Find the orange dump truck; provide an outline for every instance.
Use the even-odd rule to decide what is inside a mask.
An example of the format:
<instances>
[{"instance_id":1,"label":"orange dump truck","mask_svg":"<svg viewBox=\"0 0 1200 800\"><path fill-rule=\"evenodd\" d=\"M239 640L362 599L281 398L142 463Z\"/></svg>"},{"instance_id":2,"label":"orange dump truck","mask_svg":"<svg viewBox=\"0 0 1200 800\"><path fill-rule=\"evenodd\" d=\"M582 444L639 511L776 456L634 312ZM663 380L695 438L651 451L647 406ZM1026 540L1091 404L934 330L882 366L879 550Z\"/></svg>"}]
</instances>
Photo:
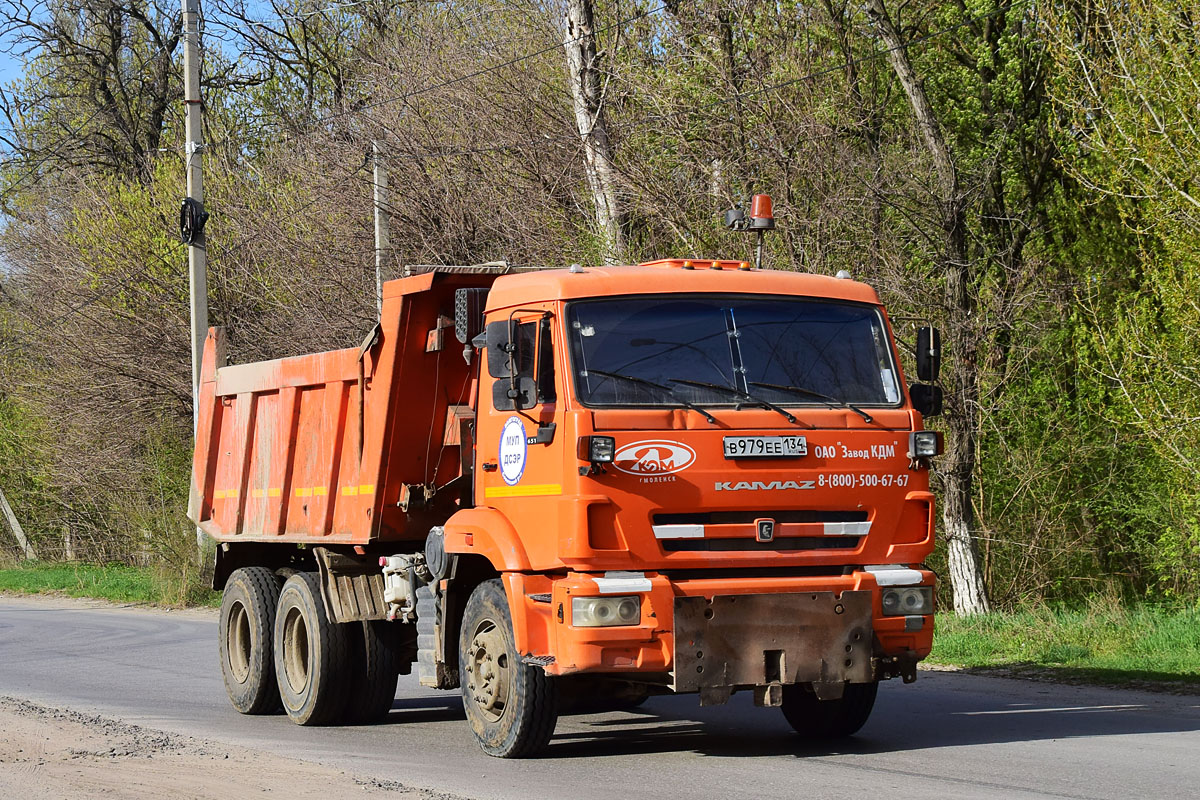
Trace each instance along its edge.
<instances>
[{"instance_id":1,"label":"orange dump truck","mask_svg":"<svg viewBox=\"0 0 1200 800\"><path fill-rule=\"evenodd\" d=\"M929 489L929 460L941 451L940 434L922 430L922 418L940 410L935 330L918 331L918 383L906 388L889 322L872 288L847 279L755 269L743 261L669 260L635 266L514 272L487 267L437 267L385 284L380 322L359 348L225 367L222 331L210 330L204 356L190 514L219 543L215 585L225 592L220 618L220 658L229 697L243 714L284 710L301 725L366 720L388 714L400 675L416 667L421 685L460 690L473 732L487 754L509 757L531 754L550 740L560 709L632 706L653 693L698 693L701 704L721 704L736 690L750 690L759 705L779 706L799 734L816 737L848 736L865 723L882 679L911 681L932 640L934 575L921 565L933 547L934 499Z\"/></svg>"}]
</instances>

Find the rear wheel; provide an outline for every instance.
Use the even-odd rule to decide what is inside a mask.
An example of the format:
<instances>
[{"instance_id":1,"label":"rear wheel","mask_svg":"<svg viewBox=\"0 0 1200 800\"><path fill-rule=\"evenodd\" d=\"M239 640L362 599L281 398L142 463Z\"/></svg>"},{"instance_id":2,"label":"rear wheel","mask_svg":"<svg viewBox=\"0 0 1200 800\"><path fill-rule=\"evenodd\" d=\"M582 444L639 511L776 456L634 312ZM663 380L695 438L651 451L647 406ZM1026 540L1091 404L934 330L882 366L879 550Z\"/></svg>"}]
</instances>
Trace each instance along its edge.
<instances>
[{"instance_id":1,"label":"rear wheel","mask_svg":"<svg viewBox=\"0 0 1200 800\"><path fill-rule=\"evenodd\" d=\"M403 657L401 635L402 624L397 622L365 621L348 625L348 642L352 651L351 666L353 676L346 718L354 722L374 722L385 718L390 711L394 700Z\"/></svg>"},{"instance_id":2,"label":"rear wheel","mask_svg":"<svg viewBox=\"0 0 1200 800\"><path fill-rule=\"evenodd\" d=\"M483 583L476 588L466 605L461 628L459 654L464 709L481 748L489 755L507 758L516 758L532 755L544 747L552 735L558 715L554 680L540 668L524 664L516 651L508 603L501 580L495 579Z\"/></svg>"},{"instance_id":3,"label":"rear wheel","mask_svg":"<svg viewBox=\"0 0 1200 800\"><path fill-rule=\"evenodd\" d=\"M280 582L271 570L261 567L247 567L234 571L225 585L219 619L219 651L223 678L228 695L235 708L243 714L263 714L277 712L280 706L280 697L275 674L273 652L273 635Z\"/></svg>"},{"instance_id":4,"label":"rear wheel","mask_svg":"<svg viewBox=\"0 0 1200 800\"><path fill-rule=\"evenodd\" d=\"M865 723L871 714L877 694L878 682L846 684L842 698L835 700L820 700L808 684L783 685L782 708L784 716L795 731L805 738L816 740L827 740L847 737L857 732Z\"/></svg>"},{"instance_id":5,"label":"rear wheel","mask_svg":"<svg viewBox=\"0 0 1200 800\"><path fill-rule=\"evenodd\" d=\"M274 650L279 691L285 711L294 722L303 725L320 725L334 722L342 717L347 707L349 689L352 683L351 654L348 626L329 621L320 592L319 579L315 573L297 572L287 579L280 595L275 621Z\"/></svg>"}]
</instances>

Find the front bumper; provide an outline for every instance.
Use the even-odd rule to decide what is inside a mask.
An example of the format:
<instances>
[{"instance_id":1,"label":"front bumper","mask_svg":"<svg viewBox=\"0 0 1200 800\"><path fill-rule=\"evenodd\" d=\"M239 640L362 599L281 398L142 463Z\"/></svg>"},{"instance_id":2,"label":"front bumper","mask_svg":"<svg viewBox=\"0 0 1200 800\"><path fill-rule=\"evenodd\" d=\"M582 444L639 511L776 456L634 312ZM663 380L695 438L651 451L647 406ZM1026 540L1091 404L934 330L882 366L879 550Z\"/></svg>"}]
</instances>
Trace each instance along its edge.
<instances>
[{"instance_id":1,"label":"front bumper","mask_svg":"<svg viewBox=\"0 0 1200 800\"><path fill-rule=\"evenodd\" d=\"M847 575L791 578L697 579L671 581L666 575L650 573L569 574L538 587L551 602L536 604L547 627L544 636L531 636L530 660L543 665L549 674L602 673L657 682L680 692L704 692L715 687L739 687L808 682L820 683L861 682L901 675L909 679L916 662L928 655L932 642L933 616L882 616L879 586L870 572L857 571ZM604 628L571 625L571 598L604 594L635 594L641 597L642 615L639 625ZM933 585L933 573L921 571L922 585Z\"/></svg>"}]
</instances>

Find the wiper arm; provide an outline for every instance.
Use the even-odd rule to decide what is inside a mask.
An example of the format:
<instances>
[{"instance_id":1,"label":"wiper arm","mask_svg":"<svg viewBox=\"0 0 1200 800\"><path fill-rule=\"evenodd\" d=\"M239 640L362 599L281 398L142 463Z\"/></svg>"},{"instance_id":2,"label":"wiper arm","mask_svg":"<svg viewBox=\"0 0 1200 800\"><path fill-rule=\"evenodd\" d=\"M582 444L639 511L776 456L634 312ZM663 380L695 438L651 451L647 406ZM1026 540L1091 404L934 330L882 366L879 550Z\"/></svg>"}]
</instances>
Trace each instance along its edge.
<instances>
[{"instance_id":1,"label":"wiper arm","mask_svg":"<svg viewBox=\"0 0 1200 800\"><path fill-rule=\"evenodd\" d=\"M615 379L623 380L634 384L648 386L665 392L682 405L698 412L711 424L718 424L716 419L706 410L691 402L677 396L674 390L668 386L656 383L645 379L597 369L588 369L587 373Z\"/></svg>"},{"instance_id":2,"label":"wiper arm","mask_svg":"<svg viewBox=\"0 0 1200 800\"><path fill-rule=\"evenodd\" d=\"M784 409L741 390L735 389L718 384L682 379L668 379L668 383L676 383L710 389L733 395L743 400L776 412L783 416L791 423L797 423L796 417Z\"/></svg>"},{"instance_id":3,"label":"wiper arm","mask_svg":"<svg viewBox=\"0 0 1200 800\"><path fill-rule=\"evenodd\" d=\"M859 415L868 423L873 422L873 418L866 412L860 408L848 402L802 387L759 382L750 382L750 385L781 391L787 391L812 397L822 401L828 406L846 408L853 411Z\"/></svg>"}]
</instances>

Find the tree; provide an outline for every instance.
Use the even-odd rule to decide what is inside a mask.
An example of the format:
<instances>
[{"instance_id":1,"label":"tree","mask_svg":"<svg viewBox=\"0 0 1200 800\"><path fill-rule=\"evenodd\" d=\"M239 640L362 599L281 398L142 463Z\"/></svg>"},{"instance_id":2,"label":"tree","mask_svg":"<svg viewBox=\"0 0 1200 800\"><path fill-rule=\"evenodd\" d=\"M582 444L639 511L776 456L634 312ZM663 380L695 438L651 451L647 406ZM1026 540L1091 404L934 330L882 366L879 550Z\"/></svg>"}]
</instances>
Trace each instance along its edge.
<instances>
[{"instance_id":1,"label":"tree","mask_svg":"<svg viewBox=\"0 0 1200 800\"><path fill-rule=\"evenodd\" d=\"M1200 20L1184 5L1136 0L1124 4L1046 3L1045 30L1057 68L1053 97L1064 111L1060 131L1071 175L1103 202L1116 204L1129 236L1135 240L1123 263L1093 265L1080 299L1093 335L1087 366L1104 381L1112 396L1097 411L1114 429L1136 431L1141 444L1151 447L1164 466L1158 490L1175 499L1173 519L1159 527L1153 540L1161 586L1175 592L1193 592L1200 583L1200 505L1195 501L1194 478L1200 467L1200 440L1195 433L1200 417L1200 357L1193 338L1200 327L1200 193L1200 84Z\"/></svg>"},{"instance_id":2,"label":"tree","mask_svg":"<svg viewBox=\"0 0 1200 800\"><path fill-rule=\"evenodd\" d=\"M182 95L173 60L180 41L180 7L165 0L52 0L48 7L19 0L4 0L0 10L5 20L0 31L16 52L29 59L32 69L18 90L0 89L0 112L6 117L9 133L2 137L6 146L35 173L71 167L85 167L148 180L173 106Z\"/></svg>"},{"instance_id":3,"label":"tree","mask_svg":"<svg viewBox=\"0 0 1200 800\"><path fill-rule=\"evenodd\" d=\"M591 0L568 0L565 17L566 29L564 44L577 129L582 140L587 180L591 195L605 263L622 263L625 259L625 238L622 229L622 212L616 185L616 175L605 115L605 100L595 38L593 9Z\"/></svg>"}]
</instances>

